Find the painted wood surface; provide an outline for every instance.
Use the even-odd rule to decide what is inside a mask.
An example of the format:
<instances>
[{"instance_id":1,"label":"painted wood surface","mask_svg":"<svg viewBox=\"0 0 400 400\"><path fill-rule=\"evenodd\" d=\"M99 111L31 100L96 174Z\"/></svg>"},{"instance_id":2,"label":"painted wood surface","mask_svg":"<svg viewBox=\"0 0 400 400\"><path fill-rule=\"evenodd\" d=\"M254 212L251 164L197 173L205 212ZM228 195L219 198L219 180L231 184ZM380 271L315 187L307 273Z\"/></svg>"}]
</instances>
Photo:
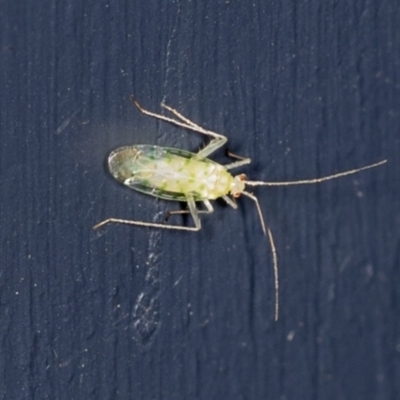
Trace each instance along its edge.
<instances>
[{"instance_id":1,"label":"painted wood surface","mask_svg":"<svg viewBox=\"0 0 400 400\"><path fill-rule=\"evenodd\" d=\"M274 1L99 1L55 0L32 2L2 1L0 7L0 399L205 399L364 399L400 399L400 264L400 2L378 0L349 2L292 0ZM257 180L290 180L312 178L362 166L387 158L388 165L358 175L310 187L254 188L275 238L280 268L280 320L274 323L274 296L271 251L259 225L257 213L250 199L242 198L237 211L217 201L213 215L202 218L203 229L198 233L161 231L114 225L95 232L91 227L109 216L160 222L173 204L131 191L112 179L106 168L107 155L114 149L129 144L154 144L196 151L203 146L203 137L141 116L128 100L133 93L146 108L157 111L162 100L205 127L227 135L231 152L252 158L253 162L242 171ZM222 150L214 157L219 163L228 161ZM190 222L179 216L174 216L176 224Z\"/></svg>"}]
</instances>

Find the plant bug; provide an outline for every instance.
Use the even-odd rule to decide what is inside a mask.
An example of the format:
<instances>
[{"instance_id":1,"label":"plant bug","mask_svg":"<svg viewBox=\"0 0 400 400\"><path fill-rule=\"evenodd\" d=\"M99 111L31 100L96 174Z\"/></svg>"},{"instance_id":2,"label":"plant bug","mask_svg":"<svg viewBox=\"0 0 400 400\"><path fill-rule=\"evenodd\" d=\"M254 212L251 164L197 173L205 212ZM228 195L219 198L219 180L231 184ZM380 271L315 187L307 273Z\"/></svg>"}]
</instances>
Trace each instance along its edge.
<instances>
[{"instance_id":1,"label":"plant bug","mask_svg":"<svg viewBox=\"0 0 400 400\"><path fill-rule=\"evenodd\" d=\"M169 117L151 112L143 108L132 95L130 99L140 112L151 117L206 135L212 138L209 144L197 153L184 150L153 145L138 145L121 147L111 152L108 158L108 163L111 174L120 182L134 190L167 200L187 202L188 210L169 211L168 215L190 213L194 222L194 227L172 225L164 223L152 223L141 221L112 218L107 219L97 224L92 228L97 229L109 223L118 223L157 228L190 231L198 231L202 228L199 214L208 214L214 212L210 200L221 198L230 206L237 210L236 198L244 195L253 200L256 206L264 235L268 236L273 256L275 299L275 321L279 317L279 287L277 253L271 230L267 229L257 197L245 190L246 186L283 186L319 183L353 174L385 164L387 160L382 161L363 167L319 178L295 181L279 182L249 181L244 174L234 176L228 171L249 164L251 159L238 156L228 153L235 161L225 165L221 165L207 158L228 141L226 136L203 128L182 115L176 110L162 103L161 106L172 114L175 118ZM202 202L207 210L198 210L195 202Z\"/></svg>"}]
</instances>

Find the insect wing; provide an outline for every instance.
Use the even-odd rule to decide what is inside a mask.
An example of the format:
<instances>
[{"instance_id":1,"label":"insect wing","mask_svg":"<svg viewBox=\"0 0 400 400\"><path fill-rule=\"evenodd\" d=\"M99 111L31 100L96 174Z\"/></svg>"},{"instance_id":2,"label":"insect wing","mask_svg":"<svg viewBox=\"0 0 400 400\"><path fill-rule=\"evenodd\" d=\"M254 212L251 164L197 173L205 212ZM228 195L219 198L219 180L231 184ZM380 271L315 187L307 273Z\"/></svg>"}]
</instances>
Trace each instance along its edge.
<instances>
[{"instance_id":1,"label":"insect wing","mask_svg":"<svg viewBox=\"0 0 400 400\"><path fill-rule=\"evenodd\" d=\"M143 193L167 200L186 201L186 196L182 193L170 191L163 187L159 183L160 179L164 174L168 184L168 170L166 166L176 157L191 159L195 154L183 150L167 148L151 145L138 145L134 146L128 146L119 148L113 151L110 155L108 161L111 174L119 181L130 188Z\"/></svg>"}]
</instances>

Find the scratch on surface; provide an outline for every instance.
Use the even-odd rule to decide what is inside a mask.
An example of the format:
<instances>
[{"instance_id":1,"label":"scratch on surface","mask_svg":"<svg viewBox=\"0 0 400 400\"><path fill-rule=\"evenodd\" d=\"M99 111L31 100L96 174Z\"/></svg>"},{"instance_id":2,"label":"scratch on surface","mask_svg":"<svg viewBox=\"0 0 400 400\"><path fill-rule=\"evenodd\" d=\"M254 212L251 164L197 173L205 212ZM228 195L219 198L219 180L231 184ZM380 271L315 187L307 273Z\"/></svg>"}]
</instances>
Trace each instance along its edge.
<instances>
[{"instance_id":1,"label":"scratch on surface","mask_svg":"<svg viewBox=\"0 0 400 400\"><path fill-rule=\"evenodd\" d=\"M152 230L149 235L148 250L148 258L145 264L147 269L144 281L143 289L136 299L133 312L135 335L142 343L148 342L155 333L159 323L159 311L160 307L159 300L160 285L159 280L160 269L159 260L160 259L159 255L162 244L161 245L162 236L161 232L157 230ZM154 220L158 220L160 215L164 212L158 212L155 216Z\"/></svg>"},{"instance_id":2,"label":"scratch on surface","mask_svg":"<svg viewBox=\"0 0 400 400\"><path fill-rule=\"evenodd\" d=\"M160 304L159 296L160 290L160 281L159 277L160 273L160 251L162 247L162 233L157 230L153 230L149 233L148 246L148 258L146 264L147 271L145 276L143 289L136 299L134 306L133 312L135 335L142 343L148 342L155 333L159 324ZM171 45L176 35L180 11L181 13L179 0L177 2L177 10L171 34L167 42L165 66L166 70L165 80L163 86L165 94L171 72L170 62L171 54ZM158 211L155 215L154 222L158 222L161 214L166 213L159 209L160 206L158 202ZM167 95L163 95L162 102L164 103ZM180 279L177 280L176 284L178 284Z\"/></svg>"},{"instance_id":3,"label":"scratch on surface","mask_svg":"<svg viewBox=\"0 0 400 400\"><path fill-rule=\"evenodd\" d=\"M293 340L295 335L295 331L291 330L293 331L290 331L287 335L287 341L291 341Z\"/></svg>"},{"instance_id":4,"label":"scratch on surface","mask_svg":"<svg viewBox=\"0 0 400 400\"><path fill-rule=\"evenodd\" d=\"M138 297L135 304L134 309L134 313L133 315L135 320L134 325L136 331L140 338L142 342L148 341L156 331L159 324L159 300L157 295L153 293L149 294L141 293Z\"/></svg>"},{"instance_id":5,"label":"scratch on surface","mask_svg":"<svg viewBox=\"0 0 400 400\"><path fill-rule=\"evenodd\" d=\"M74 354L63 360L61 360L58 354L55 349L56 348L52 348L52 351L54 355L54 358L56 362L55 364L51 364L50 362L46 368L46 370L51 368L51 367L55 365L59 368L64 368L68 366L73 362L75 362L77 358L81 357L84 353L88 353L89 349L85 348L81 350L76 350L73 352Z\"/></svg>"},{"instance_id":6,"label":"scratch on surface","mask_svg":"<svg viewBox=\"0 0 400 400\"><path fill-rule=\"evenodd\" d=\"M173 287L177 286L182 279L183 276L180 276L174 284Z\"/></svg>"},{"instance_id":7,"label":"scratch on surface","mask_svg":"<svg viewBox=\"0 0 400 400\"><path fill-rule=\"evenodd\" d=\"M76 115L79 111L79 107L77 110L72 113L70 117L69 117L61 123L61 124L57 129L55 133L58 135L62 133L63 129L64 131L70 123L71 121Z\"/></svg>"},{"instance_id":8,"label":"scratch on surface","mask_svg":"<svg viewBox=\"0 0 400 400\"><path fill-rule=\"evenodd\" d=\"M168 40L166 48L166 59L165 63L166 67L166 75L164 85L164 92L165 94L166 92L166 88L168 84L169 78L170 67L171 45L173 40L176 35L178 23L178 19L181 11L180 6L180 1L178 0L177 3L177 11L174 23L171 34ZM164 95L162 99L162 103L166 103L166 95L164 94Z\"/></svg>"}]
</instances>

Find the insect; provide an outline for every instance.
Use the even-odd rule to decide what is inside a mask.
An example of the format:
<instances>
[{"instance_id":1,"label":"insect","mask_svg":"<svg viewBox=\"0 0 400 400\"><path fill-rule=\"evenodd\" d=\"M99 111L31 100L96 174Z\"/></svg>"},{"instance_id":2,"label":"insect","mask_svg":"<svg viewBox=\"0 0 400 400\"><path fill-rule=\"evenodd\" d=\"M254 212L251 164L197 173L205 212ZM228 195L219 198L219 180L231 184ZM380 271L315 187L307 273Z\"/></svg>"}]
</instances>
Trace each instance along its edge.
<instances>
[{"instance_id":1,"label":"insect","mask_svg":"<svg viewBox=\"0 0 400 400\"><path fill-rule=\"evenodd\" d=\"M170 148L153 145L137 145L121 147L111 152L108 158L108 163L111 174L120 182L134 190L167 200L186 202L188 206L187 210L170 211L168 215L190 213L194 222L194 226L181 226L164 223L153 223L141 221L112 218L107 219L97 224L92 228L97 229L109 223L118 223L157 228L190 231L198 231L202 228L199 214L208 214L213 212L213 207L210 201L221 198L230 206L237 210L237 204L235 199L243 195L254 201L259 217L264 235L268 236L273 258L275 298L275 320L278 320L279 310L279 286L277 253L272 234L270 229L266 227L259 202L255 195L245 190L247 186L283 186L319 183L357 173L361 171L383 165L387 160L382 161L363 167L319 178L295 181L279 182L249 181L244 173L234 176L228 171L251 163L251 158L240 157L229 153L227 154L236 160L226 165L221 165L207 158L227 142L227 137L221 134L203 128L182 115L176 110L162 103L161 106L172 114L175 118L151 112L143 108L132 95L131 100L140 112L151 117L203 134L212 138L210 142L199 152L195 153L175 148ZM206 209L200 211L196 206L196 202L202 202Z\"/></svg>"}]
</instances>

